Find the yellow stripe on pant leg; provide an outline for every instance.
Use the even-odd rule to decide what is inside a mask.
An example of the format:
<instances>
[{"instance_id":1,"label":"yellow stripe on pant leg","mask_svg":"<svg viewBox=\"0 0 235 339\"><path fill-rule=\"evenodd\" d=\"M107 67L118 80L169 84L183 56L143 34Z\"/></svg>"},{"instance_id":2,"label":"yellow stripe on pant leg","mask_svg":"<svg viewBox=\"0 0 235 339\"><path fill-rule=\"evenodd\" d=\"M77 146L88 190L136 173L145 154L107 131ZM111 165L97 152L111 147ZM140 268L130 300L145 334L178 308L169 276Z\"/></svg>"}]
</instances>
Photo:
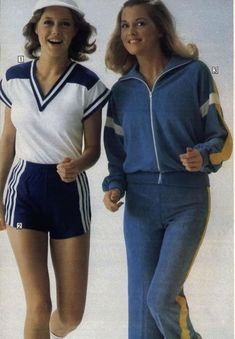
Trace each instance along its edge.
<instances>
[{"instance_id":1,"label":"yellow stripe on pant leg","mask_svg":"<svg viewBox=\"0 0 235 339\"><path fill-rule=\"evenodd\" d=\"M186 300L185 298L181 296L177 296L176 301L179 304L180 308L180 313L179 322L181 330L181 339L190 339L190 333L188 329L187 322L188 313L189 313L187 305ZM197 251L196 251L189 270L188 271L186 276L185 279L186 280L190 272L193 265L195 259L198 253L206 233L207 227L209 220L211 208L211 199L210 190L209 188L207 189L208 193L208 213L206 221L206 225L201 239L198 246Z\"/></svg>"},{"instance_id":2,"label":"yellow stripe on pant leg","mask_svg":"<svg viewBox=\"0 0 235 339\"><path fill-rule=\"evenodd\" d=\"M189 314L187 305L186 300L184 297L180 296L179 295L176 299L176 301L179 305L180 307L180 311L179 322L181 330L181 339L190 339L190 334L187 323L188 314L188 312Z\"/></svg>"}]
</instances>

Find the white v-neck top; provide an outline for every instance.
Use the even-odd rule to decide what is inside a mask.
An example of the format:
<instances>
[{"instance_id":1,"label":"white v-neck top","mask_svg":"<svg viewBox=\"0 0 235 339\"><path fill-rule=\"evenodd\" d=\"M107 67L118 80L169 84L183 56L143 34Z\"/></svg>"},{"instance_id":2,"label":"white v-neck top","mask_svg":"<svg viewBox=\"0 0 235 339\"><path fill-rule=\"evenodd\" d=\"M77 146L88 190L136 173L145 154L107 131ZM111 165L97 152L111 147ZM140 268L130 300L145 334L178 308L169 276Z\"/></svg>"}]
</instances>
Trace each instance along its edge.
<instances>
[{"instance_id":1,"label":"white v-neck top","mask_svg":"<svg viewBox=\"0 0 235 339\"><path fill-rule=\"evenodd\" d=\"M82 151L83 129L83 121L95 112L101 109L107 101L109 95L109 91L99 79L96 74L85 67L73 61L47 94L43 95L35 75L36 69L36 60L25 63L17 65L8 69L4 77L0 83L0 98L7 106L11 108L11 116L12 122L16 129L16 156L24 160L37 163L55 164L61 161L66 157L75 159L80 157Z\"/></svg>"}]
</instances>

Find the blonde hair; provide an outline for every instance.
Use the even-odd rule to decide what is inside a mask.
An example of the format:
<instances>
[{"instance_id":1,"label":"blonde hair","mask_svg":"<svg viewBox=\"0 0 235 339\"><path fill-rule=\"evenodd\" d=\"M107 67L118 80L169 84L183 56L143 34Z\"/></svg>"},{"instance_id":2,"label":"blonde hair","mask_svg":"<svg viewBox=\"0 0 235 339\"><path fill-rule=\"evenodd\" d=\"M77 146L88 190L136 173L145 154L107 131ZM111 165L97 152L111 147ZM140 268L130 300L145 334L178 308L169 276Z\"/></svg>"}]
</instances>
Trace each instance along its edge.
<instances>
[{"instance_id":1,"label":"blonde hair","mask_svg":"<svg viewBox=\"0 0 235 339\"><path fill-rule=\"evenodd\" d=\"M180 39L176 33L175 22L173 17L167 8L161 0L130 0L126 1L118 14L115 29L108 44L105 59L105 63L107 67L117 73L126 74L137 61L136 56L129 54L123 45L121 38L121 18L123 10L127 7L131 7L137 5L143 5L146 9L149 16L158 28L162 35L160 42L160 46L165 56L168 57L174 54L185 57L197 59L199 54L197 46L194 44L189 44L185 45Z\"/></svg>"}]
</instances>

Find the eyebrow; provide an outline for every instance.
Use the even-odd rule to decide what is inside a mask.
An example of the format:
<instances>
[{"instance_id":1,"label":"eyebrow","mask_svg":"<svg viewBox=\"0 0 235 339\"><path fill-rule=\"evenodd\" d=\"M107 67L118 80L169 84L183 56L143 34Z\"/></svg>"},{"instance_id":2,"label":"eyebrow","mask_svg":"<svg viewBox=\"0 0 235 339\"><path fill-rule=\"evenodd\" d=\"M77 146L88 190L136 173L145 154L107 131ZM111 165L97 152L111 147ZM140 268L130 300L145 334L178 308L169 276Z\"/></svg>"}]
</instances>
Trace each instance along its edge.
<instances>
[{"instance_id":1,"label":"eyebrow","mask_svg":"<svg viewBox=\"0 0 235 339\"><path fill-rule=\"evenodd\" d=\"M142 20L147 20L147 17L138 17L140 18L136 18L135 21ZM127 20L121 20L121 22L127 22Z\"/></svg>"}]
</instances>

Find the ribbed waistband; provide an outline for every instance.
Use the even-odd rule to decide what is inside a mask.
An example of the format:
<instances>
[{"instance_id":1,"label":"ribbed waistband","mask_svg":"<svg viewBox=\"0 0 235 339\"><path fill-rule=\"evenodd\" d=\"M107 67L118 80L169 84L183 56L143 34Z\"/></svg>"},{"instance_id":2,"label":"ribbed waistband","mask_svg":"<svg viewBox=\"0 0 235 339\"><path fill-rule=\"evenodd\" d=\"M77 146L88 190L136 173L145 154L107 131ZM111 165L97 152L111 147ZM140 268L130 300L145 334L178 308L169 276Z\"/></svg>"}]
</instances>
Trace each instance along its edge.
<instances>
[{"instance_id":1,"label":"ribbed waistband","mask_svg":"<svg viewBox=\"0 0 235 339\"><path fill-rule=\"evenodd\" d=\"M127 174L126 177L128 183L149 184L159 184L176 186L197 187L209 187L209 178L207 173L197 172L194 173L190 172L169 172L165 173L151 172L139 172L135 173Z\"/></svg>"}]
</instances>

